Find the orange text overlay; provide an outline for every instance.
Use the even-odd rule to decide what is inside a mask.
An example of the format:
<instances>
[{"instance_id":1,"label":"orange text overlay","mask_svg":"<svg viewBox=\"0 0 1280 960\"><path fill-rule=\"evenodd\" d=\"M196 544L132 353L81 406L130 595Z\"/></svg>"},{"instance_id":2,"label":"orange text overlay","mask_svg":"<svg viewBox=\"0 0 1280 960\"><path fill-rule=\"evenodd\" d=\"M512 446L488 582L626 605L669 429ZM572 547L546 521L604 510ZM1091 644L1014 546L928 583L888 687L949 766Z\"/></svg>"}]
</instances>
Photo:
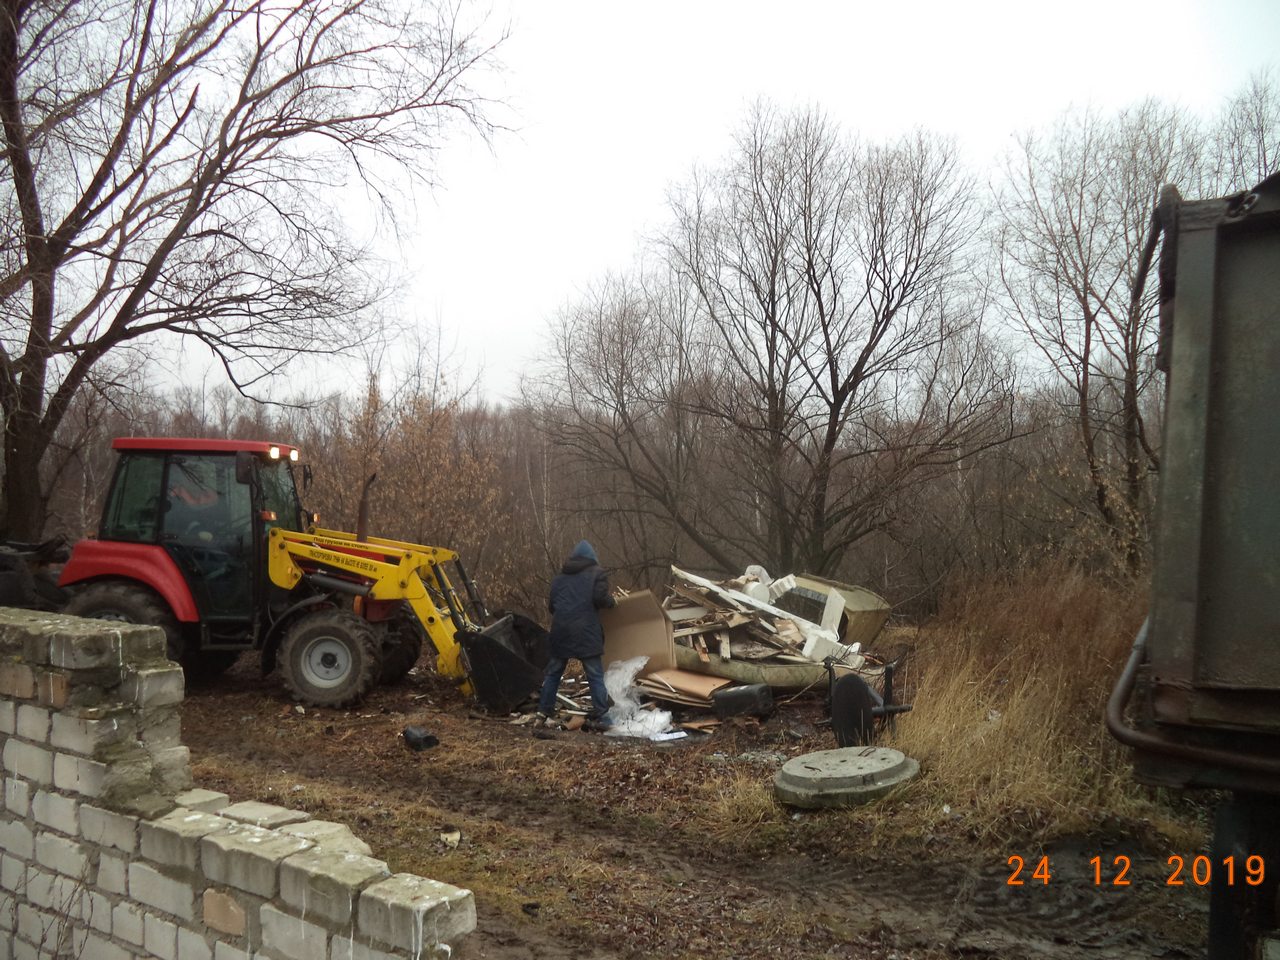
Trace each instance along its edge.
<instances>
[{"instance_id":1,"label":"orange text overlay","mask_svg":"<svg viewBox=\"0 0 1280 960\"><path fill-rule=\"evenodd\" d=\"M1144 877L1139 880L1130 857L1123 855L1093 856L1088 862L1089 870L1087 881L1096 886L1124 887L1153 880L1168 886L1207 886L1214 882L1231 886L1240 885L1259 886L1264 882L1266 865L1262 856L1212 858L1206 855L1186 856L1177 855L1169 856L1157 876L1152 877L1144 863ZM1006 886L1048 885L1054 881L1054 868L1050 856L1028 857L1013 855L1007 859L1008 873Z\"/></svg>"}]
</instances>

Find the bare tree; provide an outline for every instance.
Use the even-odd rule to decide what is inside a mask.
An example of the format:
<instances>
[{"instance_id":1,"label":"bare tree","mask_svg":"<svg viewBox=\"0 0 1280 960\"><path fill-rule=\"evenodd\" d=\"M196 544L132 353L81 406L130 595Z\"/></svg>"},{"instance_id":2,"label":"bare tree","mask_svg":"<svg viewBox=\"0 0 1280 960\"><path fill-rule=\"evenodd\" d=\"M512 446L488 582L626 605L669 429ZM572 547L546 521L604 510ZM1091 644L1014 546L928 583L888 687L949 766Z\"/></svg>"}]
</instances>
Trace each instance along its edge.
<instances>
[{"instance_id":1,"label":"bare tree","mask_svg":"<svg viewBox=\"0 0 1280 960\"><path fill-rule=\"evenodd\" d=\"M707 335L724 361L724 373L699 391L698 410L733 427L750 483L743 492L767 513L764 536L743 546L781 567L831 573L854 543L897 520L896 499L913 483L1007 437L1011 371L981 331L981 305L972 295L968 246L978 226L973 184L960 168L951 144L918 132L886 146L852 144L817 111L780 115L764 107L755 112L729 171L677 204L677 224L667 250L697 294Z\"/></svg>"},{"instance_id":2,"label":"bare tree","mask_svg":"<svg viewBox=\"0 0 1280 960\"><path fill-rule=\"evenodd\" d=\"M1007 437L1012 371L980 329L981 304L972 295L966 249L977 227L971 184L960 172L950 145L919 134L884 148L851 144L817 112L781 115L763 106L751 115L728 166L696 180L673 200L675 221L659 252L663 265L635 283L615 285L572 312L560 326L546 398L559 398L552 433L613 483L624 482L639 498L626 510L651 513L715 565L729 570L757 560L779 568L834 572L853 543L897 520L896 503L908 487Z\"/></svg>"},{"instance_id":3,"label":"bare tree","mask_svg":"<svg viewBox=\"0 0 1280 960\"><path fill-rule=\"evenodd\" d=\"M1104 526L1128 568L1137 569L1142 559L1150 495L1148 474L1159 468L1158 438L1148 425L1149 396L1155 382L1155 291L1138 288L1139 262L1159 186L1176 181L1195 194L1205 181L1207 145L1198 124L1182 111L1148 101L1109 120L1089 111L1064 118L1048 136L1025 135L1011 164L1000 205L1001 276L1021 327L1042 358L1052 379L1064 387L1087 475L1093 512Z\"/></svg>"},{"instance_id":4,"label":"bare tree","mask_svg":"<svg viewBox=\"0 0 1280 960\"><path fill-rule=\"evenodd\" d=\"M0 113L7 177L0 191L0 407L4 415L4 527L10 536L35 536L44 524L46 495L39 468L73 400L105 356L163 333L184 337L212 349L238 387L246 389L275 373L298 353L337 351L367 335L364 310L378 295L332 204L350 178L389 203L397 179L429 176L429 156L453 121L486 131L485 102L468 87L469 77L491 59L492 47L481 44L451 0L423 5L384 0L303 0L283 5L251 0L97 0L93 2L6 0L0 12Z\"/></svg>"},{"instance_id":5,"label":"bare tree","mask_svg":"<svg viewBox=\"0 0 1280 960\"><path fill-rule=\"evenodd\" d=\"M1216 176L1216 192L1227 192L1248 189L1280 168L1280 87L1273 72L1269 70L1254 75L1244 89L1230 99L1219 121L1215 136Z\"/></svg>"}]
</instances>

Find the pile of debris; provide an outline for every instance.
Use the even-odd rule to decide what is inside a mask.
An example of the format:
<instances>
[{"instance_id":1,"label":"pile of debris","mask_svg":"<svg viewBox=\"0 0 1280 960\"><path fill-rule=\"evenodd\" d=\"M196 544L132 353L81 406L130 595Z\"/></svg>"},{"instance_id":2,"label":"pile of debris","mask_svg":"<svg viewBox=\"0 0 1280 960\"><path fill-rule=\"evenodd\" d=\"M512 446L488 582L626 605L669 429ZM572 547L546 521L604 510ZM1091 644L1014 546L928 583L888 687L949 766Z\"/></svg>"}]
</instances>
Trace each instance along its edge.
<instances>
[{"instance_id":1,"label":"pile of debris","mask_svg":"<svg viewBox=\"0 0 1280 960\"><path fill-rule=\"evenodd\" d=\"M862 649L877 635L888 616L889 605L870 591L813 577L791 576L775 582L759 567L750 568L742 577L716 583L673 566L673 583L661 604L649 590L622 596L615 608L600 613L606 637L604 666L643 657L644 665L632 681L639 693L672 707L687 718L690 711L702 711L677 725L690 729L705 729L732 715L764 716L772 711L775 693L805 690L852 672L876 687L882 665ZM580 705L563 704L574 712Z\"/></svg>"},{"instance_id":2,"label":"pile of debris","mask_svg":"<svg viewBox=\"0 0 1280 960\"><path fill-rule=\"evenodd\" d=\"M892 694L883 663L865 650L887 621L890 605L866 589L806 575L793 575L773 581L761 567L751 567L739 578L716 582L672 566L672 584L661 602L649 590L620 595L615 607L599 612L605 636L603 663L615 708L625 702L629 711L610 711L618 734L664 739L682 735L669 727L706 731L730 716L766 716L774 710L774 695L852 683L857 693L855 708L863 727ZM566 677L558 700L564 729L580 729L587 715L589 700L585 684ZM670 707L641 717L634 711L646 709L639 697ZM532 714L515 718L514 723L533 722ZM621 680L613 675L618 667L625 668Z\"/></svg>"},{"instance_id":3,"label":"pile of debris","mask_svg":"<svg viewBox=\"0 0 1280 960\"><path fill-rule=\"evenodd\" d=\"M857 671L868 662L861 648L877 635L887 618L890 605L868 590L811 577L789 576L773 582L762 568L752 567L741 578L717 583L672 567L674 581L662 606L674 625L673 638L678 645L694 650L701 664L713 665L713 651L721 666L734 661L766 665L799 665L811 667L829 662ZM775 670L778 681L770 685L786 687L793 683L792 675ZM766 683L767 672L751 671ZM718 674L737 679L741 671ZM812 675L813 670L795 672L794 676Z\"/></svg>"}]
</instances>

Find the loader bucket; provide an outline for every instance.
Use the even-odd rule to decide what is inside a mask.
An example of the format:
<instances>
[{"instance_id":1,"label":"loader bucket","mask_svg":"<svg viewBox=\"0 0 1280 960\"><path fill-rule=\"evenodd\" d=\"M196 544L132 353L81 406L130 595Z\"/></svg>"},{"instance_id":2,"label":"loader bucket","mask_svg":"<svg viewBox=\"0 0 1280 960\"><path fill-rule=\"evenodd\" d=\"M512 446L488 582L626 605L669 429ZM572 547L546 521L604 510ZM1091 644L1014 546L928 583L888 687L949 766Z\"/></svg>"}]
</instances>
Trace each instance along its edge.
<instances>
[{"instance_id":1,"label":"loader bucket","mask_svg":"<svg viewBox=\"0 0 1280 960\"><path fill-rule=\"evenodd\" d=\"M455 635L466 659L468 675L477 700L488 710L498 713L508 713L525 701L539 688L543 670L526 659L523 643L511 614L478 631L461 630Z\"/></svg>"},{"instance_id":2,"label":"loader bucket","mask_svg":"<svg viewBox=\"0 0 1280 960\"><path fill-rule=\"evenodd\" d=\"M530 663L540 671L545 670L550 654L548 640L548 631L529 617L514 611L499 611L498 617L510 616L512 621L511 627L515 642L515 649Z\"/></svg>"}]
</instances>

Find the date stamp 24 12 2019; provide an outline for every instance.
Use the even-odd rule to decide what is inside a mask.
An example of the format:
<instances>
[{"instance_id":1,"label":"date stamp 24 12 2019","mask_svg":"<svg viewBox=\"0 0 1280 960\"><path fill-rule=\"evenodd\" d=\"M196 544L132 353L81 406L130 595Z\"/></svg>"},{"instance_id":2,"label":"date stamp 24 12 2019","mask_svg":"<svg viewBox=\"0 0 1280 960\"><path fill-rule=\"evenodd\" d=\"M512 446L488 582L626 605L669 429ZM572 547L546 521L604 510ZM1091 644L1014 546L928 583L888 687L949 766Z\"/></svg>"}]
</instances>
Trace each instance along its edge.
<instances>
[{"instance_id":1,"label":"date stamp 24 12 2019","mask_svg":"<svg viewBox=\"0 0 1280 960\"><path fill-rule=\"evenodd\" d=\"M1215 861L1204 855L1189 857L1175 855L1168 857L1161 875L1150 879L1171 887L1191 885L1209 886L1217 874L1218 882L1232 887L1239 883L1257 887L1264 882L1266 865L1263 856L1253 855L1240 859L1230 856ZM1122 854L1111 857L1094 856L1089 861L1093 886L1129 887L1134 883L1136 876L1131 857ZM1037 859L1013 855L1008 858L1009 875L1005 882L1007 886L1050 885L1054 872L1049 855L1042 856Z\"/></svg>"}]
</instances>

